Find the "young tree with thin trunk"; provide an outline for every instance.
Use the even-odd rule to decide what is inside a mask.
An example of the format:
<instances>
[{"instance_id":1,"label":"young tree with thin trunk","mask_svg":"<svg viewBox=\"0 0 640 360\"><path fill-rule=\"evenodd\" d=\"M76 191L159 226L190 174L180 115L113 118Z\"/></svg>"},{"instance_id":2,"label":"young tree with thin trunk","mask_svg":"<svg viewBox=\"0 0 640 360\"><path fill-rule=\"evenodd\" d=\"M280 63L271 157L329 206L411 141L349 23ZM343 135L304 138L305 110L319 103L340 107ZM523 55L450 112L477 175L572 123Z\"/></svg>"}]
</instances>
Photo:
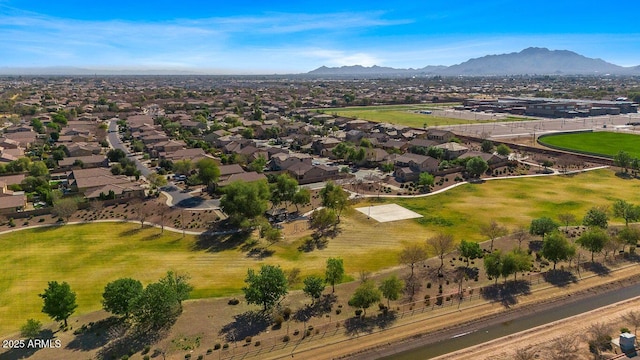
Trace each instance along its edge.
<instances>
[{"instance_id":1,"label":"young tree with thin trunk","mask_svg":"<svg viewBox=\"0 0 640 360\"><path fill-rule=\"evenodd\" d=\"M493 251L493 244L495 239L503 236L507 235L508 231L506 228L498 224L495 220L490 220L492 221L488 224L481 226L480 231L481 235L483 235L489 238L491 242L489 252Z\"/></svg>"},{"instance_id":2,"label":"young tree with thin trunk","mask_svg":"<svg viewBox=\"0 0 640 360\"><path fill-rule=\"evenodd\" d=\"M420 263L421 263L427 259L427 252L424 246L415 243L413 244L409 244L404 246L400 253L399 258L399 262L406 265L410 267L411 271L410 278L413 278L415 266Z\"/></svg>"},{"instance_id":3,"label":"young tree with thin trunk","mask_svg":"<svg viewBox=\"0 0 640 360\"><path fill-rule=\"evenodd\" d=\"M486 274L491 277L495 278L495 282L497 286L498 279L502 273L502 260L503 254L499 249L489 254L484 256L484 265Z\"/></svg>"},{"instance_id":4,"label":"young tree with thin trunk","mask_svg":"<svg viewBox=\"0 0 640 360\"><path fill-rule=\"evenodd\" d=\"M530 235L528 231L525 227L521 227L517 229L512 233L512 234L514 238L518 243L518 249L520 249L523 242L528 240Z\"/></svg>"},{"instance_id":5,"label":"young tree with thin trunk","mask_svg":"<svg viewBox=\"0 0 640 360\"><path fill-rule=\"evenodd\" d=\"M469 267L469 260L481 257L483 254L482 250L477 242L467 241L463 239L458 246L458 250L461 256L465 258L466 265Z\"/></svg>"},{"instance_id":6,"label":"young tree with thin trunk","mask_svg":"<svg viewBox=\"0 0 640 360\"><path fill-rule=\"evenodd\" d=\"M384 297L388 300L387 308L390 306L390 301L392 300L394 301L399 299L401 293L405 283L394 274L384 279L380 285L379 284L379 289Z\"/></svg>"},{"instance_id":7,"label":"young tree with thin trunk","mask_svg":"<svg viewBox=\"0 0 640 360\"><path fill-rule=\"evenodd\" d=\"M325 275L325 281L332 286L332 293L335 293L335 284L340 283L345 273L344 268L343 259L339 258L331 258L327 259Z\"/></svg>"},{"instance_id":8,"label":"young tree with thin trunk","mask_svg":"<svg viewBox=\"0 0 640 360\"><path fill-rule=\"evenodd\" d=\"M569 224L574 223L578 220L577 219L575 215L571 213L562 213L558 215L558 219L561 223L565 224L565 228L568 228Z\"/></svg>"},{"instance_id":9,"label":"young tree with thin trunk","mask_svg":"<svg viewBox=\"0 0 640 360\"><path fill-rule=\"evenodd\" d=\"M455 249L455 242L452 235L441 233L437 235L428 239L426 243L427 247L431 249L441 261L438 270L438 276L442 276L442 270L444 266L444 258L451 252Z\"/></svg>"},{"instance_id":10,"label":"young tree with thin trunk","mask_svg":"<svg viewBox=\"0 0 640 360\"><path fill-rule=\"evenodd\" d=\"M609 240L609 236L604 229L598 227L594 227L581 235L576 242L582 247L591 252L591 262L594 263L594 253L602 251L605 245Z\"/></svg>"},{"instance_id":11,"label":"young tree with thin trunk","mask_svg":"<svg viewBox=\"0 0 640 360\"><path fill-rule=\"evenodd\" d=\"M553 263L553 270L555 270L556 266L559 261L567 260L572 257L575 252L575 246L568 241L567 238L560 233L556 231L547 236L543 241L542 249L540 253L545 258Z\"/></svg>"}]
</instances>

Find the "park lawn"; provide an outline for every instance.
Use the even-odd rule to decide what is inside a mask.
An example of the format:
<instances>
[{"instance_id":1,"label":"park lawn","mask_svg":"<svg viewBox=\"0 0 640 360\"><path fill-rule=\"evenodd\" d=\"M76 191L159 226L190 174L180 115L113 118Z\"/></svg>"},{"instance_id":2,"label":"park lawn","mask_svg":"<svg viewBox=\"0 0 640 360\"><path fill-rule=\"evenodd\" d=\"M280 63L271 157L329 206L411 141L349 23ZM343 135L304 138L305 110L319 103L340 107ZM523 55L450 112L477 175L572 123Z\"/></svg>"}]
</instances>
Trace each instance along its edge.
<instances>
[{"instance_id":1,"label":"park lawn","mask_svg":"<svg viewBox=\"0 0 640 360\"><path fill-rule=\"evenodd\" d=\"M444 125L469 124L468 120L435 116L431 115L415 113L413 110L430 109L438 108L431 105L395 105L339 108L321 109L322 112L328 114L334 114L345 117L362 119L374 122L387 123L398 125L402 125L417 128Z\"/></svg>"},{"instance_id":2,"label":"park lawn","mask_svg":"<svg viewBox=\"0 0 640 360\"><path fill-rule=\"evenodd\" d=\"M220 247L218 242L203 244L196 237L165 231L162 236L157 228L139 229L138 225L127 223L98 223L17 231L0 236L0 265L4 270L0 275L0 335L15 332L29 318L39 319L48 324L49 320L40 310L43 304L38 296L52 280L68 282L77 295L78 314L100 309L101 294L106 283L122 277L132 277L146 284L155 281L171 270L189 274L194 288L192 298L224 296L240 296L248 268L257 268L262 264L276 264L287 270L301 268L300 278L313 274L323 275L327 257L343 257L348 279L356 279L360 271L375 272L398 265L397 257L404 244L419 243L439 232L452 233L456 240L485 241L479 233L480 226L493 219L511 229L529 224L533 218L547 216L556 219L559 212L571 212L580 220L591 206L610 205L616 198L640 205L640 181L617 178L612 170L599 170L577 175L488 181L481 184L466 184L438 195L420 198L376 199L360 202L356 207L395 202L425 216L420 219L379 223L352 209L343 213L339 234L330 240L325 248L308 252L297 251L302 241L295 235L269 247L275 253L271 256L261 259L249 257L241 241Z\"/></svg>"},{"instance_id":3,"label":"park lawn","mask_svg":"<svg viewBox=\"0 0 640 360\"><path fill-rule=\"evenodd\" d=\"M608 132L583 132L585 133L564 134L550 135L542 137L538 140L544 145L547 144L571 150L583 151L612 157L622 150L626 151L633 157L640 158L640 136L626 133Z\"/></svg>"},{"instance_id":4,"label":"park lawn","mask_svg":"<svg viewBox=\"0 0 640 360\"><path fill-rule=\"evenodd\" d=\"M411 220L422 225L424 230L412 238L418 241L424 232L430 235L438 232L451 233L458 242L462 239L476 241L486 240L480 233L480 227L493 219L512 230L520 226L528 226L532 219L544 216L557 220L558 213L566 212L574 214L577 219L582 219L588 209L594 206L611 206L614 200L623 199L636 204L640 204L640 181L618 178L613 171L605 169L569 176L556 176L498 180L487 181L481 184L466 184L435 196L407 199L389 199L384 201L396 203L423 215L424 218ZM610 223L622 223L622 219L610 219Z\"/></svg>"}]
</instances>

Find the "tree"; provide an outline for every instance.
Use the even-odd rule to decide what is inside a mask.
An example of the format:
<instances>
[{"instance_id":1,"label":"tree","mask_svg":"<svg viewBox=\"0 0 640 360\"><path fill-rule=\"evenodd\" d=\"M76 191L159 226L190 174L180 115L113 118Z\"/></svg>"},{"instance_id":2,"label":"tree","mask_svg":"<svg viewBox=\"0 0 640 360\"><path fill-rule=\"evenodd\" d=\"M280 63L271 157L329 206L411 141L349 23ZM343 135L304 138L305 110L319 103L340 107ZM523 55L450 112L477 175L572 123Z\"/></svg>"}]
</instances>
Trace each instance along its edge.
<instances>
[{"instance_id":1,"label":"tree","mask_svg":"<svg viewBox=\"0 0 640 360\"><path fill-rule=\"evenodd\" d=\"M536 235L541 236L544 241L545 235L557 230L558 224L551 219L547 217L542 217L537 219L532 220L530 225L529 232L532 235Z\"/></svg>"},{"instance_id":2,"label":"tree","mask_svg":"<svg viewBox=\"0 0 640 360\"><path fill-rule=\"evenodd\" d=\"M403 289L405 285L403 281L394 274L384 279L380 285L379 284L379 289L382 294L388 301L387 307L391 306L390 305L390 301L393 300L393 301L398 300Z\"/></svg>"},{"instance_id":3,"label":"tree","mask_svg":"<svg viewBox=\"0 0 640 360\"><path fill-rule=\"evenodd\" d=\"M311 195L310 196L310 191L306 188L299 188L297 192L294 194L293 201L292 201L296 208L296 212L299 212L299 207L300 205L304 205L310 203Z\"/></svg>"},{"instance_id":4,"label":"tree","mask_svg":"<svg viewBox=\"0 0 640 360\"><path fill-rule=\"evenodd\" d=\"M496 285L498 280L498 279L502 273L502 253L499 249L493 252L484 256L484 263L485 271L487 275L496 279Z\"/></svg>"},{"instance_id":5,"label":"tree","mask_svg":"<svg viewBox=\"0 0 640 360\"><path fill-rule=\"evenodd\" d=\"M172 289L176 296L176 300L181 307L181 302L189 298L189 293L193 290L193 286L188 283L189 278L190 278L188 274L179 274L173 271L168 271L164 278L160 279L158 282L172 288Z\"/></svg>"},{"instance_id":6,"label":"tree","mask_svg":"<svg viewBox=\"0 0 640 360\"><path fill-rule=\"evenodd\" d=\"M76 303L76 294L71 289L68 283L62 282L61 284L56 281L50 281L47 288L43 293L38 295L43 299L44 305L41 311L56 321L63 321L66 329L68 319L78 306Z\"/></svg>"},{"instance_id":7,"label":"tree","mask_svg":"<svg viewBox=\"0 0 640 360\"><path fill-rule=\"evenodd\" d=\"M152 188L153 189L160 188L166 185L167 183L166 177L158 174L156 173L151 173L146 177Z\"/></svg>"},{"instance_id":8,"label":"tree","mask_svg":"<svg viewBox=\"0 0 640 360\"><path fill-rule=\"evenodd\" d=\"M288 203L293 202L294 197L298 188L298 182L287 174L283 173L278 175L275 183L271 184L271 201L274 206L278 206L282 202L284 202L286 208L288 205Z\"/></svg>"},{"instance_id":9,"label":"tree","mask_svg":"<svg viewBox=\"0 0 640 360\"><path fill-rule=\"evenodd\" d=\"M119 149L112 149L107 152L107 157L110 162L120 162L121 160L126 158L126 154L123 150Z\"/></svg>"},{"instance_id":10,"label":"tree","mask_svg":"<svg viewBox=\"0 0 640 360\"><path fill-rule=\"evenodd\" d=\"M605 230L608 226L608 216L605 209L598 207L591 207L583 219L583 225L590 227L598 227Z\"/></svg>"},{"instance_id":11,"label":"tree","mask_svg":"<svg viewBox=\"0 0 640 360\"><path fill-rule=\"evenodd\" d=\"M257 304L263 306L263 311L265 311L280 301L288 292L288 284L287 279L283 271L279 266L267 265L262 265L259 272L255 273L254 269L249 269L245 281L247 285L242 289L245 294L245 298L249 304Z\"/></svg>"},{"instance_id":12,"label":"tree","mask_svg":"<svg viewBox=\"0 0 640 360\"><path fill-rule=\"evenodd\" d=\"M444 266L444 260L445 256L455 249L455 242L452 235L448 234L442 234L442 233L428 239L426 243L428 248L430 248L437 256L441 261L440 266L438 269L438 276L442 276L442 270Z\"/></svg>"},{"instance_id":13,"label":"tree","mask_svg":"<svg viewBox=\"0 0 640 360\"><path fill-rule=\"evenodd\" d=\"M103 309L116 315L120 315L128 318L131 311L134 300L143 292L143 286L140 281L130 278L122 278L107 284L104 289L102 302L103 306Z\"/></svg>"},{"instance_id":14,"label":"tree","mask_svg":"<svg viewBox=\"0 0 640 360\"><path fill-rule=\"evenodd\" d=\"M504 156L508 156L513 151L505 144L501 144L496 147L496 151L499 155Z\"/></svg>"},{"instance_id":15,"label":"tree","mask_svg":"<svg viewBox=\"0 0 640 360\"><path fill-rule=\"evenodd\" d=\"M481 144L481 148L482 152L489 153L493 151L494 145L492 141L484 139Z\"/></svg>"},{"instance_id":16,"label":"tree","mask_svg":"<svg viewBox=\"0 0 640 360\"><path fill-rule=\"evenodd\" d=\"M558 232L553 232L543 240L543 244L541 252L541 255L548 260L553 262L553 268L555 271L557 262L567 260L572 257L573 253L575 253L575 247L567 240L565 236Z\"/></svg>"},{"instance_id":17,"label":"tree","mask_svg":"<svg viewBox=\"0 0 640 360\"><path fill-rule=\"evenodd\" d=\"M264 170L267 164L267 160L264 156L260 155L253 161L247 166L250 171L254 171L258 173L262 173Z\"/></svg>"},{"instance_id":18,"label":"tree","mask_svg":"<svg viewBox=\"0 0 640 360\"><path fill-rule=\"evenodd\" d=\"M31 318L27 320L27 322L21 327L20 332L21 336L26 338L33 339L37 337L40 333L42 328L42 323L39 321Z\"/></svg>"},{"instance_id":19,"label":"tree","mask_svg":"<svg viewBox=\"0 0 640 360\"><path fill-rule=\"evenodd\" d=\"M343 259L339 258L328 258L326 264L325 277L325 281L332 286L332 293L336 292L335 291L335 284L341 282L345 274Z\"/></svg>"},{"instance_id":20,"label":"tree","mask_svg":"<svg viewBox=\"0 0 640 360\"><path fill-rule=\"evenodd\" d=\"M322 205L328 208L335 210L339 221L341 212L345 209L348 203L348 194L338 185L331 181L328 181L325 186L320 192L320 196L322 200Z\"/></svg>"},{"instance_id":21,"label":"tree","mask_svg":"<svg viewBox=\"0 0 640 360\"><path fill-rule=\"evenodd\" d=\"M461 256L464 257L468 268L469 266L469 260L481 257L483 253L480 245L476 242L462 240L458 246L458 250Z\"/></svg>"},{"instance_id":22,"label":"tree","mask_svg":"<svg viewBox=\"0 0 640 360\"><path fill-rule=\"evenodd\" d=\"M626 322L633 326L635 335L637 332L637 328L640 327L640 311L634 311L632 310L622 315L622 319Z\"/></svg>"},{"instance_id":23,"label":"tree","mask_svg":"<svg viewBox=\"0 0 640 360\"><path fill-rule=\"evenodd\" d=\"M336 214L334 210L326 208L322 208L313 212L309 219L310 228L317 230L317 235L320 237L324 236L326 231L331 228L336 226L338 222Z\"/></svg>"},{"instance_id":24,"label":"tree","mask_svg":"<svg viewBox=\"0 0 640 360\"><path fill-rule=\"evenodd\" d=\"M505 259L503 261L503 267L502 271L505 278L510 274L514 274L514 280L517 280L517 272L529 271L531 268L531 256L525 251L521 249L517 248L511 251L505 255ZM512 271L505 275L505 263L509 262L511 264L506 267L512 266Z\"/></svg>"},{"instance_id":25,"label":"tree","mask_svg":"<svg viewBox=\"0 0 640 360\"><path fill-rule=\"evenodd\" d=\"M482 225L480 228L480 233L490 239L490 252L493 251L493 244L495 239L504 236L508 234L508 230L504 227L498 224L495 220L491 220L490 224Z\"/></svg>"},{"instance_id":26,"label":"tree","mask_svg":"<svg viewBox=\"0 0 640 360\"><path fill-rule=\"evenodd\" d=\"M172 167L175 174L188 175L192 171L194 167L192 162L188 159L183 159L185 160L178 160L174 162Z\"/></svg>"},{"instance_id":27,"label":"tree","mask_svg":"<svg viewBox=\"0 0 640 360\"><path fill-rule=\"evenodd\" d=\"M640 231L638 228L630 227L625 227L618 232L618 239L620 239L623 245L623 252L624 250L624 245L636 246L640 237Z\"/></svg>"},{"instance_id":28,"label":"tree","mask_svg":"<svg viewBox=\"0 0 640 360\"><path fill-rule=\"evenodd\" d=\"M602 351L609 350L612 348L611 341L612 339L610 335L611 331L611 327L604 323L595 323L590 325L587 331L587 337L590 351L599 358Z\"/></svg>"},{"instance_id":29,"label":"tree","mask_svg":"<svg viewBox=\"0 0 640 360\"><path fill-rule=\"evenodd\" d=\"M49 173L49 171L46 165L43 161L36 161L32 163L31 163L29 167L29 175L35 177L48 177Z\"/></svg>"},{"instance_id":30,"label":"tree","mask_svg":"<svg viewBox=\"0 0 640 360\"><path fill-rule=\"evenodd\" d=\"M529 239L529 234L528 230L524 227L519 227L521 228L516 229L512 234L518 243L518 249L520 249L523 242Z\"/></svg>"},{"instance_id":31,"label":"tree","mask_svg":"<svg viewBox=\"0 0 640 360\"><path fill-rule=\"evenodd\" d=\"M598 227L594 227L583 233L576 241L580 246L591 252L591 262L594 263L594 253L602 251L607 241L609 241L609 236L604 229Z\"/></svg>"},{"instance_id":32,"label":"tree","mask_svg":"<svg viewBox=\"0 0 640 360\"><path fill-rule=\"evenodd\" d=\"M317 299L319 299L325 287L325 283L323 278L319 276L315 275L311 275L307 277L303 280L304 285L303 292L307 295L311 297L312 301L311 307Z\"/></svg>"},{"instance_id":33,"label":"tree","mask_svg":"<svg viewBox=\"0 0 640 360\"><path fill-rule=\"evenodd\" d=\"M624 200L616 200L613 205L613 213L615 217L622 218L625 220L625 226L629 227L628 226L629 222L637 222L640 218L640 207L633 204L629 203Z\"/></svg>"},{"instance_id":34,"label":"tree","mask_svg":"<svg viewBox=\"0 0 640 360\"><path fill-rule=\"evenodd\" d=\"M619 152L615 154L613 158L614 162L614 165L624 169L623 170L626 174L631 163L632 159L631 155L627 152L623 150L620 150Z\"/></svg>"},{"instance_id":35,"label":"tree","mask_svg":"<svg viewBox=\"0 0 640 360\"><path fill-rule=\"evenodd\" d=\"M561 223L565 224L565 227L568 228L569 224L573 223L576 221L576 217L574 214L568 213L560 213L562 214L558 214L558 219Z\"/></svg>"},{"instance_id":36,"label":"tree","mask_svg":"<svg viewBox=\"0 0 640 360\"><path fill-rule=\"evenodd\" d=\"M479 178L484 172L486 172L489 167L486 161L479 157L472 157L467 161L466 166L466 171L473 177Z\"/></svg>"},{"instance_id":37,"label":"tree","mask_svg":"<svg viewBox=\"0 0 640 360\"><path fill-rule=\"evenodd\" d=\"M63 198L65 199L60 199L54 202L53 209L53 213L60 218L65 219L65 222L68 222L70 218L78 209L77 200L74 198Z\"/></svg>"},{"instance_id":38,"label":"tree","mask_svg":"<svg viewBox=\"0 0 640 360\"><path fill-rule=\"evenodd\" d=\"M427 252L425 247L419 244L409 244L404 246L401 251L399 255L399 262L408 266L411 268L411 273L410 278L413 278L414 274L414 269L417 264L422 262L426 260L428 256Z\"/></svg>"},{"instance_id":39,"label":"tree","mask_svg":"<svg viewBox=\"0 0 640 360\"><path fill-rule=\"evenodd\" d=\"M165 283L157 282L149 284L133 302L131 308L131 313L134 320L138 325L143 327L160 328L164 327L174 320L179 314L181 309L176 294L175 289Z\"/></svg>"},{"instance_id":40,"label":"tree","mask_svg":"<svg viewBox=\"0 0 640 360\"><path fill-rule=\"evenodd\" d=\"M381 293L379 289L375 287L375 284L369 280L362 283L355 291L348 303L351 306L357 308L362 308L364 311L364 316L366 316L366 309L372 305L380 301L381 297Z\"/></svg>"},{"instance_id":41,"label":"tree","mask_svg":"<svg viewBox=\"0 0 640 360\"><path fill-rule=\"evenodd\" d=\"M418 185L422 187L423 191L427 192L430 188L435 183L434 176L430 174L427 172L421 172L419 176Z\"/></svg>"},{"instance_id":42,"label":"tree","mask_svg":"<svg viewBox=\"0 0 640 360\"><path fill-rule=\"evenodd\" d=\"M246 226L249 224L242 224L246 221L250 222L265 212L267 208L270 195L268 186L265 180L251 182L234 182L226 186L224 190L224 195L220 201L220 205L222 209L230 218L232 222Z\"/></svg>"},{"instance_id":43,"label":"tree","mask_svg":"<svg viewBox=\"0 0 640 360\"><path fill-rule=\"evenodd\" d=\"M198 171L198 177L207 187L208 191L211 191L215 182L217 181L220 175L220 171L216 163L213 159L207 158L203 158L196 163L196 167Z\"/></svg>"}]
</instances>

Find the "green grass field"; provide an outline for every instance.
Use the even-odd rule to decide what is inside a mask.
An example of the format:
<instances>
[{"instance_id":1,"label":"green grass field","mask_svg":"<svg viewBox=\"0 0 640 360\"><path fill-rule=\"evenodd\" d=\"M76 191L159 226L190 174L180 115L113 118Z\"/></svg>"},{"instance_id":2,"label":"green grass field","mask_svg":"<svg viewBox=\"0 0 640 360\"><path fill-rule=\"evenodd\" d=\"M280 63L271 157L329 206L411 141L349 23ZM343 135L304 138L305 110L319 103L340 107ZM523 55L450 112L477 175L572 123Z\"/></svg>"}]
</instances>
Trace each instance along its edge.
<instances>
[{"instance_id":1,"label":"green grass field","mask_svg":"<svg viewBox=\"0 0 640 360\"><path fill-rule=\"evenodd\" d=\"M626 133L608 132L584 132L586 133L563 134L545 136L539 139L540 143L546 145L550 145L570 150L576 150L609 156L613 156L621 150L628 152L633 157L640 157L640 136Z\"/></svg>"},{"instance_id":2,"label":"green grass field","mask_svg":"<svg viewBox=\"0 0 640 360\"><path fill-rule=\"evenodd\" d=\"M340 234L329 242L326 248L309 252L297 251L303 240L291 236L269 247L275 254L263 259L249 258L241 242L201 243L196 238L166 231L162 236L159 229L151 228L139 229L139 225L124 223L99 223L17 231L0 236L0 265L3 269L0 278L0 335L15 332L29 318L37 318L48 324L49 320L40 310L43 304L38 296L51 280L67 281L77 294L78 314L100 309L101 292L107 283L121 277L133 277L147 284L161 278L168 269L189 274L195 289L191 297L198 298L233 295L240 295L248 267L255 268L264 263L279 264L283 269L300 268L302 278L310 274L322 274L327 257L343 257L349 278L355 278L360 270L374 272L397 265L397 256L404 243L423 241L437 232L452 233L457 240L486 241L479 233L480 226L494 219L511 229L528 224L535 217L548 216L554 218L561 212L571 212L580 220L591 206L610 205L617 198L640 205L640 181L618 178L611 170L600 170L578 175L490 181L480 184L468 184L435 196L409 199L386 199L381 202L395 202L425 216L421 219L379 223L354 210L348 210L343 217ZM367 206L370 202L363 202L355 206ZM381 203L372 198L371 205Z\"/></svg>"},{"instance_id":3,"label":"green grass field","mask_svg":"<svg viewBox=\"0 0 640 360\"><path fill-rule=\"evenodd\" d=\"M457 104L430 104L428 105L395 105L375 106L353 107L322 109L321 112L328 114L334 114L345 117L356 118L377 122L401 125L417 128L442 125L468 124L468 120L457 119L416 113L413 111L420 110L436 109L444 105L452 106Z\"/></svg>"}]
</instances>

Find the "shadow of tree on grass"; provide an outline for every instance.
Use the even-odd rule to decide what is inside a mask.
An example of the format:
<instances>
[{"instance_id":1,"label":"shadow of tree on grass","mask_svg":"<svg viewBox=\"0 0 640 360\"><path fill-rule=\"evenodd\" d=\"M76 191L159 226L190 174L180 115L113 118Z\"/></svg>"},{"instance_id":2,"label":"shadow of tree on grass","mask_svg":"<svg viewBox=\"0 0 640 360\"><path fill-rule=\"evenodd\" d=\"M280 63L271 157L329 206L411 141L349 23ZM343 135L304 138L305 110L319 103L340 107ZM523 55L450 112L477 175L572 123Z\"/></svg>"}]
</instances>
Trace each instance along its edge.
<instances>
[{"instance_id":1,"label":"shadow of tree on grass","mask_svg":"<svg viewBox=\"0 0 640 360\"><path fill-rule=\"evenodd\" d=\"M610 274L610 269L605 265L601 263L591 262L582 265L585 270L593 272L599 276L606 276Z\"/></svg>"},{"instance_id":2,"label":"shadow of tree on grass","mask_svg":"<svg viewBox=\"0 0 640 360\"><path fill-rule=\"evenodd\" d=\"M204 250L212 252L218 252L238 248L250 238L250 232L239 232L238 233L219 235L213 235L205 233L199 235L194 245L194 250Z\"/></svg>"},{"instance_id":3,"label":"shadow of tree on grass","mask_svg":"<svg viewBox=\"0 0 640 360\"><path fill-rule=\"evenodd\" d=\"M345 333L349 336L356 336L360 334L368 334L373 332L376 328L383 329L390 327L397 319L397 315L395 311L388 311L379 313L373 316L363 317L358 316L350 318L344 321Z\"/></svg>"},{"instance_id":4,"label":"shadow of tree on grass","mask_svg":"<svg viewBox=\"0 0 640 360\"><path fill-rule=\"evenodd\" d=\"M509 281L505 284L495 284L487 287L481 288L482 297L487 300L500 302L503 306L507 307L517 304L517 296L531 294L531 289L530 282L526 280L518 280L516 281Z\"/></svg>"},{"instance_id":5,"label":"shadow of tree on grass","mask_svg":"<svg viewBox=\"0 0 640 360\"><path fill-rule=\"evenodd\" d=\"M108 342L124 335L128 327L124 324L122 319L113 316L99 321L88 326L84 326L76 330L75 338L65 346L66 348L75 350L86 351L92 350L106 345Z\"/></svg>"},{"instance_id":6,"label":"shadow of tree on grass","mask_svg":"<svg viewBox=\"0 0 640 360\"><path fill-rule=\"evenodd\" d=\"M270 318L267 313L260 311L248 311L234 316L234 321L226 325L221 329L220 334L224 334L227 341L236 341L244 339L248 336L255 336L267 329L270 323Z\"/></svg>"},{"instance_id":7,"label":"shadow of tree on grass","mask_svg":"<svg viewBox=\"0 0 640 360\"><path fill-rule=\"evenodd\" d=\"M577 283L578 279L574 274L569 271L565 270L555 269L557 270L549 270L542 274L544 280L549 283L555 286L562 287L566 286L572 283Z\"/></svg>"}]
</instances>

